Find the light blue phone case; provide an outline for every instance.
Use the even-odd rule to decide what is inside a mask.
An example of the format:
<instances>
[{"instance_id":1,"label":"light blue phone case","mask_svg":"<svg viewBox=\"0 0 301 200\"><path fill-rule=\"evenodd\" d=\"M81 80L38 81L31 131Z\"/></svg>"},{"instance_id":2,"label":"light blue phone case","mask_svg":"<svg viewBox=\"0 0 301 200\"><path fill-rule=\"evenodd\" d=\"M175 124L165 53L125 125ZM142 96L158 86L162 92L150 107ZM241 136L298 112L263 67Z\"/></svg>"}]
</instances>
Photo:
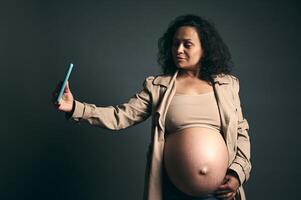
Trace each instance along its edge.
<instances>
[{"instance_id":1,"label":"light blue phone case","mask_svg":"<svg viewBox=\"0 0 301 200\"><path fill-rule=\"evenodd\" d=\"M58 96L57 95L56 103L59 103L63 94L65 88L70 75L73 68L73 64L71 63L70 63L67 73L64 80Z\"/></svg>"}]
</instances>

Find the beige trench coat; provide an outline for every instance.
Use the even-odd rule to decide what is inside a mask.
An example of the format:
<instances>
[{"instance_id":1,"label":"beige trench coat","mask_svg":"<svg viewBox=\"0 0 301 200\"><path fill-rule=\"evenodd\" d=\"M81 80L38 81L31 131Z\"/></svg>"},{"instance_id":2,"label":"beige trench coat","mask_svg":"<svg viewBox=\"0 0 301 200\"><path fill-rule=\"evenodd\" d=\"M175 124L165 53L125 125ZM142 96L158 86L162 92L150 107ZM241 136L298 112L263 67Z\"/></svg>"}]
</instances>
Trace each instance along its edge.
<instances>
[{"instance_id":1,"label":"beige trench coat","mask_svg":"<svg viewBox=\"0 0 301 200\"><path fill-rule=\"evenodd\" d=\"M145 184L144 199L151 200L162 200L162 167L164 142L165 122L165 116L170 102L176 90L175 86L175 82L178 71L173 75L149 76L144 82L144 89L135 95L126 103L116 106L98 107L93 104L82 103L75 100L75 108L72 117L73 120L78 121L83 120L93 125L99 126L103 128L114 130L120 130L143 121L152 115L152 139L149 150L148 159L145 176ZM240 182L242 184L248 180L251 170L250 155L250 142L248 132L249 127L248 123L242 114L239 95L239 84L238 79L233 76L227 75L214 76L214 89L220 111L222 126L222 133L227 145L229 157L229 168L235 171L239 177ZM235 199L245 199L244 191L241 185Z\"/></svg>"}]
</instances>

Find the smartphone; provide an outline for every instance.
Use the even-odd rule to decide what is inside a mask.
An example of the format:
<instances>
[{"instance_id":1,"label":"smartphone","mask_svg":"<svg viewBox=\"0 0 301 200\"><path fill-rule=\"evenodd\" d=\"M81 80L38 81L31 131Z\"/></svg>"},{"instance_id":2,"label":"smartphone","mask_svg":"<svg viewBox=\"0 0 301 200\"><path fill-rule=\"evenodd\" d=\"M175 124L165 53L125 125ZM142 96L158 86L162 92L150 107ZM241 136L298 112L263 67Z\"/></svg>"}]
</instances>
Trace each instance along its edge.
<instances>
[{"instance_id":1,"label":"smartphone","mask_svg":"<svg viewBox=\"0 0 301 200\"><path fill-rule=\"evenodd\" d=\"M65 76L65 78L63 82L60 90L57 97L56 101L57 105L60 101L62 96L68 80L72 71L73 67L73 65L74 64L70 63L69 67Z\"/></svg>"}]
</instances>

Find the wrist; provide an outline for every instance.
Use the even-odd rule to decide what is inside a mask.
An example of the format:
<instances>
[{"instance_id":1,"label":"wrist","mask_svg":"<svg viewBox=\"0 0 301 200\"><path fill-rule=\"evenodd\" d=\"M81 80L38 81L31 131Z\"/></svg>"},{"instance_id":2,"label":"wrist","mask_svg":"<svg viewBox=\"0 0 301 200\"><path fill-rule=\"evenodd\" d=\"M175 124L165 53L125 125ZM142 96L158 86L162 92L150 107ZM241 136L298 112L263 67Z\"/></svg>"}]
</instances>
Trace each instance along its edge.
<instances>
[{"instance_id":1,"label":"wrist","mask_svg":"<svg viewBox=\"0 0 301 200\"><path fill-rule=\"evenodd\" d=\"M227 174L228 175L235 177L239 183L240 186L241 184L238 174L237 173L237 172L231 169L228 169Z\"/></svg>"},{"instance_id":2,"label":"wrist","mask_svg":"<svg viewBox=\"0 0 301 200\"><path fill-rule=\"evenodd\" d=\"M70 111L65 113L65 115L66 119L70 119L72 116L74 112L75 108L75 100L73 100L72 105L72 107Z\"/></svg>"}]
</instances>

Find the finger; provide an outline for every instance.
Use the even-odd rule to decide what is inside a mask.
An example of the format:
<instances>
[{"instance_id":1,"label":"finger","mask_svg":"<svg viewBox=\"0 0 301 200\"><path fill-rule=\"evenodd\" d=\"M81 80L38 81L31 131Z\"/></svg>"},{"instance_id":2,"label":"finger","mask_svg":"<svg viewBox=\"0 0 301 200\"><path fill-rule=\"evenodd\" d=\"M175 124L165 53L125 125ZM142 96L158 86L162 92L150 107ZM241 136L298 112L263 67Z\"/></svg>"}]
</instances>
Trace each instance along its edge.
<instances>
[{"instance_id":1,"label":"finger","mask_svg":"<svg viewBox=\"0 0 301 200\"><path fill-rule=\"evenodd\" d=\"M226 180L230 180L231 178L231 176L227 175L226 175L224 179Z\"/></svg>"},{"instance_id":2,"label":"finger","mask_svg":"<svg viewBox=\"0 0 301 200\"><path fill-rule=\"evenodd\" d=\"M58 103L55 99L52 99L52 105L53 105L55 109L59 109L61 105L59 101Z\"/></svg>"},{"instance_id":3,"label":"finger","mask_svg":"<svg viewBox=\"0 0 301 200\"><path fill-rule=\"evenodd\" d=\"M232 193L233 194L229 197L225 199L227 200L233 200L235 196L235 193Z\"/></svg>"},{"instance_id":4,"label":"finger","mask_svg":"<svg viewBox=\"0 0 301 200\"><path fill-rule=\"evenodd\" d=\"M57 103L53 105L56 107L54 108L59 109L61 105L62 104Z\"/></svg>"},{"instance_id":5,"label":"finger","mask_svg":"<svg viewBox=\"0 0 301 200\"><path fill-rule=\"evenodd\" d=\"M229 185L227 184L222 184L224 185L220 185L218 188L218 190L224 190L229 188Z\"/></svg>"},{"instance_id":6,"label":"finger","mask_svg":"<svg viewBox=\"0 0 301 200\"><path fill-rule=\"evenodd\" d=\"M59 107L60 103L61 102L57 102L57 93L56 93L52 95L51 101L54 106L57 107L57 104Z\"/></svg>"},{"instance_id":7,"label":"finger","mask_svg":"<svg viewBox=\"0 0 301 200\"><path fill-rule=\"evenodd\" d=\"M226 183L222 185L228 185L228 187L234 187L236 184L236 178L235 178L232 176L228 176L227 179L228 180L227 183Z\"/></svg>"},{"instance_id":8,"label":"finger","mask_svg":"<svg viewBox=\"0 0 301 200\"><path fill-rule=\"evenodd\" d=\"M220 195L226 194L227 193L232 192L234 191L227 189L229 190L224 190L216 191L215 194Z\"/></svg>"},{"instance_id":9,"label":"finger","mask_svg":"<svg viewBox=\"0 0 301 200\"><path fill-rule=\"evenodd\" d=\"M229 192L224 194L218 195L215 196L218 198L225 199L229 199L233 198L233 192Z\"/></svg>"},{"instance_id":10,"label":"finger","mask_svg":"<svg viewBox=\"0 0 301 200\"><path fill-rule=\"evenodd\" d=\"M70 91L69 85L69 81L68 80L64 89L64 93L69 93Z\"/></svg>"}]
</instances>

